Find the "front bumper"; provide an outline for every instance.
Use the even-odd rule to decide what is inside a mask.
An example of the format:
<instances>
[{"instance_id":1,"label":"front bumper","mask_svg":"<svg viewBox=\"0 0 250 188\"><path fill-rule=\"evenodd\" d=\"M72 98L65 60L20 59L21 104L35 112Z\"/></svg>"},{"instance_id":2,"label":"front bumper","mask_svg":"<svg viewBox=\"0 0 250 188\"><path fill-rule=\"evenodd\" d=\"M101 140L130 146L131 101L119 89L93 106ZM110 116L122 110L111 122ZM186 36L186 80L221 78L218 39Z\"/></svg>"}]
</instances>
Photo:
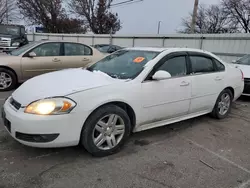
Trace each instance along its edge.
<instances>
[{"instance_id":1,"label":"front bumper","mask_svg":"<svg viewBox=\"0 0 250 188\"><path fill-rule=\"evenodd\" d=\"M4 123L6 129L12 137L22 144L34 147L42 147L46 148L55 147L60 147L73 146L79 144L80 136L83 124L83 116L79 115L73 110L70 114L45 116L39 115L28 114L24 113L24 108L17 109L9 103L9 99L4 103L3 109Z\"/></svg>"}]
</instances>

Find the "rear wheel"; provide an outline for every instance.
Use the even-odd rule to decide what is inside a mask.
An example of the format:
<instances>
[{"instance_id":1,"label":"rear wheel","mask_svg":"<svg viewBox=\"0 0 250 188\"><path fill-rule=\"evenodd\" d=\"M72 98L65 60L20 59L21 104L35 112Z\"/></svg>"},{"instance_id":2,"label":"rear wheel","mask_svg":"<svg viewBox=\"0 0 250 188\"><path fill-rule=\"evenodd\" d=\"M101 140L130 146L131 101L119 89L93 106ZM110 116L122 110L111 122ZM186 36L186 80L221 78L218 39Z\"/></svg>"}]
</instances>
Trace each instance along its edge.
<instances>
[{"instance_id":1,"label":"rear wheel","mask_svg":"<svg viewBox=\"0 0 250 188\"><path fill-rule=\"evenodd\" d=\"M9 91L15 88L17 84L17 79L15 73L10 70L4 68L0 68L0 91Z\"/></svg>"},{"instance_id":2,"label":"rear wheel","mask_svg":"<svg viewBox=\"0 0 250 188\"><path fill-rule=\"evenodd\" d=\"M81 143L89 153L90 153L94 156L100 157L109 155L114 153L118 151L124 144L126 140L130 134L131 125L130 120L127 114L124 110L117 106L113 105L108 105L98 109L89 117L84 125L83 130L81 136Z\"/></svg>"},{"instance_id":3,"label":"rear wheel","mask_svg":"<svg viewBox=\"0 0 250 188\"><path fill-rule=\"evenodd\" d=\"M217 100L214 108L211 114L212 114L213 117L218 119L222 119L228 116L229 112L230 114L232 104L233 96L232 92L228 89L225 89L225 90L221 92Z\"/></svg>"}]
</instances>

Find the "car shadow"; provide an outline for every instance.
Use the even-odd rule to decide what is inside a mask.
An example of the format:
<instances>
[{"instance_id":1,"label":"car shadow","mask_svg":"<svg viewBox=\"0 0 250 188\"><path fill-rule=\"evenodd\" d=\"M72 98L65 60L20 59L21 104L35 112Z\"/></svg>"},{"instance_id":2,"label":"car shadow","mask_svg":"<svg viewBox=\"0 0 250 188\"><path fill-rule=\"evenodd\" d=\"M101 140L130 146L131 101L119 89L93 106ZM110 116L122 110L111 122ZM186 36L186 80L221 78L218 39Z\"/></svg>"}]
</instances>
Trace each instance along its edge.
<instances>
[{"instance_id":1,"label":"car shadow","mask_svg":"<svg viewBox=\"0 0 250 188\"><path fill-rule=\"evenodd\" d=\"M22 158L24 160L29 160L46 158L46 159L50 158L56 161L59 158L55 156L60 156L60 158L67 159L75 159L78 157L82 159L88 159L93 158L82 146L78 145L79 146L60 148L36 148L23 145L16 141L6 133L4 137L1 134L0 137L1 144L6 144L6 147L0 149L0 151L4 153L6 150L6 153L11 152L5 156ZM178 133L180 133L191 127L198 125L196 122L202 121L208 118L207 116L200 116L202 117L195 118L188 120L168 125L152 129L151 129L136 133L132 133L132 134L128 141L120 152L114 155L108 157L111 159L128 155L139 152L138 147L141 147L156 143L166 139L167 138L174 137Z\"/></svg>"},{"instance_id":2,"label":"car shadow","mask_svg":"<svg viewBox=\"0 0 250 188\"><path fill-rule=\"evenodd\" d=\"M243 95L237 100L239 101L246 102L250 102L250 96L243 96Z\"/></svg>"}]
</instances>

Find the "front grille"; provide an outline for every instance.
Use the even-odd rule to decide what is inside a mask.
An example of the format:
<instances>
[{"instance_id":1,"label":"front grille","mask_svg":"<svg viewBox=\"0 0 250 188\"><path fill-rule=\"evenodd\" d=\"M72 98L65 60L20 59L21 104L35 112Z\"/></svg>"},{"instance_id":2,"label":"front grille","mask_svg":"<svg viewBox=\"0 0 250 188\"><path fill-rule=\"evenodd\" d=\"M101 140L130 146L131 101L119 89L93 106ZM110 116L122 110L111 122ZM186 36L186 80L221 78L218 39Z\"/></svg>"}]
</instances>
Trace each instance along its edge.
<instances>
[{"instance_id":1,"label":"front grille","mask_svg":"<svg viewBox=\"0 0 250 188\"><path fill-rule=\"evenodd\" d=\"M60 134L29 134L18 132L16 132L16 135L15 135L17 139L22 140L28 142L45 143L51 142L56 139L59 135Z\"/></svg>"},{"instance_id":2,"label":"front grille","mask_svg":"<svg viewBox=\"0 0 250 188\"><path fill-rule=\"evenodd\" d=\"M11 131L11 123L8 119L4 118L3 121L4 121L4 125L10 133Z\"/></svg>"},{"instance_id":3,"label":"front grille","mask_svg":"<svg viewBox=\"0 0 250 188\"><path fill-rule=\"evenodd\" d=\"M244 82L246 83L250 83L250 78L244 78Z\"/></svg>"},{"instance_id":4,"label":"front grille","mask_svg":"<svg viewBox=\"0 0 250 188\"><path fill-rule=\"evenodd\" d=\"M10 47L10 42L6 41L0 41L0 46L6 47Z\"/></svg>"},{"instance_id":5,"label":"front grille","mask_svg":"<svg viewBox=\"0 0 250 188\"><path fill-rule=\"evenodd\" d=\"M250 78L244 78L244 88L243 93L246 94L250 94Z\"/></svg>"},{"instance_id":6,"label":"front grille","mask_svg":"<svg viewBox=\"0 0 250 188\"><path fill-rule=\"evenodd\" d=\"M6 115L4 110L2 107L2 117L4 125L7 129L10 133L11 131L11 123L6 117Z\"/></svg>"},{"instance_id":7,"label":"front grille","mask_svg":"<svg viewBox=\"0 0 250 188\"><path fill-rule=\"evenodd\" d=\"M11 97L9 103L10 101L10 103L15 109L19 110L21 108L21 104L15 100Z\"/></svg>"}]
</instances>

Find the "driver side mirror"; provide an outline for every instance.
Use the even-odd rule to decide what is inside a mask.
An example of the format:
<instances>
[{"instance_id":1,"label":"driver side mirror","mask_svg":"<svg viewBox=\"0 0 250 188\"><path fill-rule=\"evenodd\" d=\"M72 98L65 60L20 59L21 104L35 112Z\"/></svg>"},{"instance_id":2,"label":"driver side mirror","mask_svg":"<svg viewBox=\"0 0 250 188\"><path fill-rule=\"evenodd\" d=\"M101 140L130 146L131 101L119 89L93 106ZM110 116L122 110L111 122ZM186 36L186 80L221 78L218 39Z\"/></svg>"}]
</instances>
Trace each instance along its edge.
<instances>
[{"instance_id":1,"label":"driver side mirror","mask_svg":"<svg viewBox=\"0 0 250 188\"><path fill-rule=\"evenodd\" d=\"M30 52L28 55L28 57L33 58L37 56L35 52Z\"/></svg>"},{"instance_id":2,"label":"driver side mirror","mask_svg":"<svg viewBox=\"0 0 250 188\"><path fill-rule=\"evenodd\" d=\"M166 71L161 70L159 71L158 71L152 76L153 80L164 80L170 78L171 78L171 74L170 73Z\"/></svg>"}]
</instances>

